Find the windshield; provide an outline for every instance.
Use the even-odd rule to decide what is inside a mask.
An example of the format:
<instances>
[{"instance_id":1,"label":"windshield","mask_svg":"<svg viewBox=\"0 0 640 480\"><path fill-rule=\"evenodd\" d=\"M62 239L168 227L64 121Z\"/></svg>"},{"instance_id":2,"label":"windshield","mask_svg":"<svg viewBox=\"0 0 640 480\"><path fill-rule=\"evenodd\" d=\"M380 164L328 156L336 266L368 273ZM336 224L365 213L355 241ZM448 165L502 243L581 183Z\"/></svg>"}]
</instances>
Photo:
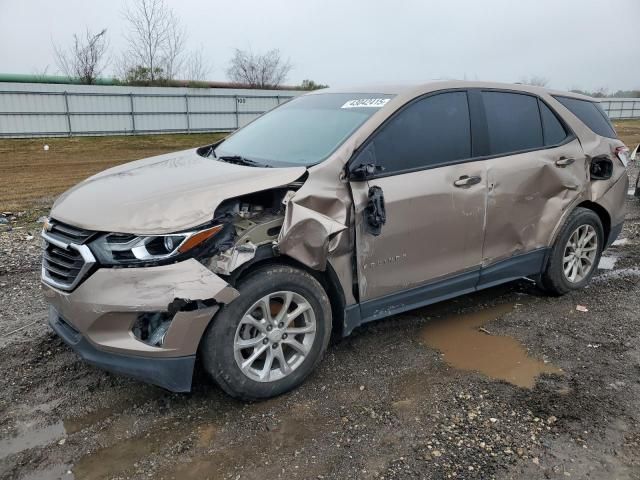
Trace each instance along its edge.
<instances>
[{"instance_id":1,"label":"windshield","mask_svg":"<svg viewBox=\"0 0 640 480\"><path fill-rule=\"evenodd\" d=\"M386 104L393 95L387 95L371 93L355 94L337 93L335 94L316 94L298 97L267 113L229 137L215 149L215 156L224 162L226 158L240 158L271 166L313 165L325 159L374 113Z\"/></svg>"}]
</instances>

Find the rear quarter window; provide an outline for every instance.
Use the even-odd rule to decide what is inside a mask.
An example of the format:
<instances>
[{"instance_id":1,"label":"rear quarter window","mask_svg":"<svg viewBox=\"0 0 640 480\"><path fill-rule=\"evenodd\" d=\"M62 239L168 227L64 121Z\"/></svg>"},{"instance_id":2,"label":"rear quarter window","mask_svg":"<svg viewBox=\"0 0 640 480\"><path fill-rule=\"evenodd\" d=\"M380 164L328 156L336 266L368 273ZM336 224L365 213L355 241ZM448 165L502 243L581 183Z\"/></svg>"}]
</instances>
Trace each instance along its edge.
<instances>
[{"instance_id":1,"label":"rear quarter window","mask_svg":"<svg viewBox=\"0 0 640 480\"><path fill-rule=\"evenodd\" d=\"M539 101L540 112L542 120L544 141L545 146L550 146L557 145L563 142L568 135L567 131L554 112L543 102Z\"/></svg>"},{"instance_id":2,"label":"rear quarter window","mask_svg":"<svg viewBox=\"0 0 640 480\"><path fill-rule=\"evenodd\" d=\"M485 111L489 136L490 150L492 155L504 154L540 148L544 146L542 127L537 97L523 94L492 91L483 91L482 95Z\"/></svg>"},{"instance_id":3,"label":"rear quarter window","mask_svg":"<svg viewBox=\"0 0 640 480\"><path fill-rule=\"evenodd\" d=\"M611 138L618 138L614 128L606 114L602 109L599 104L590 101L560 96L553 97L568 109L584 123L589 128L595 133L599 135Z\"/></svg>"}]
</instances>

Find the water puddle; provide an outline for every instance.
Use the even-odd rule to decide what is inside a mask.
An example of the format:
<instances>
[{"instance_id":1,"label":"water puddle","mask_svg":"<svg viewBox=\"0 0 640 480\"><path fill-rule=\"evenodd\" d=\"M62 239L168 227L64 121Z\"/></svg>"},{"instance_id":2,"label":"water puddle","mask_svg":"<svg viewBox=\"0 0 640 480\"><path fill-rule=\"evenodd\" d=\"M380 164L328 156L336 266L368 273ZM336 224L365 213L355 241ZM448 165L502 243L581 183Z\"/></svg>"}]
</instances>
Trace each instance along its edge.
<instances>
[{"instance_id":1,"label":"water puddle","mask_svg":"<svg viewBox=\"0 0 640 480\"><path fill-rule=\"evenodd\" d=\"M74 480L74 476L70 469L71 465L57 464L43 470L38 470L26 475L26 476L21 477L21 480Z\"/></svg>"},{"instance_id":2,"label":"water puddle","mask_svg":"<svg viewBox=\"0 0 640 480\"><path fill-rule=\"evenodd\" d=\"M526 349L515 338L504 336L492 335L483 325L514 310L515 304L504 304L469 313L456 315L434 321L422 329L420 337L425 344L442 352L447 363L458 369L480 372L488 377L506 381L520 387L533 388L537 376L544 373L561 374L562 370L552 365L528 356Z\"/></svg>"},{"instance_id":3,"label":"water puddle","mask_svg":"<svg viewBox=\"0 0 640 480\"><path fill-rule=\"evenodd\" d=\"M606 255L608 256L603 255L600 259L598 266L598 269L603 270L612 270L614 267L619 257L611 255Z\"/></svg>"},{"instance_id":4,"label":"water puddle","mask_svg":"<svg viewBox=\"0 0 640 480\"><path fill-rule=\"evenodd\" d=\"M100 408L80 417L73 417L65 419L63 423L67 434L72 434L84 430L84 429L100 423L110 416L115 412L115 408Z\"/></svg>"},{"instance_id":5,"label":"water puddle","mask_svg":"<svg viewBox=\"0 0 640 480\"><path fill-rule=\"evenodd\" d=\"M58 422L44 427L36 428L32 425L28 423L20 424L18 426L19 433L15 436L6 438L0 440L0 459L1 459L28 449L47 445L66 436L63 422Z\"/></svg>"},{"instance_id":6,"label":"water puddle","mask_svg":"<svg viewBox=\"0 0 640 480\"><path fill-rule=\"evenodd\" d=\"M135 419L133 416L123 416L109 428L109 439L118 441L110 446L98 450L88 455L81 457L71 470L77 479L92 480L112 478L125 475L118 475L133 470L138 460L157 453L169 445L174 444L185 438L191 431L192 425L186 422L170 419L155 423L146 431L135 436L126 438Z\"/></svg>"},{"instance_id":7,"label":"water puddle","mask_svg":"<svg viewBox=\"0 0 640 480\"><path fill-rule=\"evenodd\" d=\"M295 456L305 451L305 447L313 444L314 438L327 430L329 426L324 422L325 418L309 417L286 417L266 431L257 432L250 440L237 444L232 444L219 437L220 433L216 425L204 425L199 428L197 446L202 453L194 455L189 461L172 466L158 475L159 478L176 480L193 480L239 478L249 480L262 480L266 478L280 478L291 472L284 472L281 465L270 460L272 456ZM315 471L319 465L307 465L304 478L316 478L320 471ZM236 473L240 465L242 469L242 475ZM293 471L299 467L291 465Z\"/></svg>"}]
</instances>

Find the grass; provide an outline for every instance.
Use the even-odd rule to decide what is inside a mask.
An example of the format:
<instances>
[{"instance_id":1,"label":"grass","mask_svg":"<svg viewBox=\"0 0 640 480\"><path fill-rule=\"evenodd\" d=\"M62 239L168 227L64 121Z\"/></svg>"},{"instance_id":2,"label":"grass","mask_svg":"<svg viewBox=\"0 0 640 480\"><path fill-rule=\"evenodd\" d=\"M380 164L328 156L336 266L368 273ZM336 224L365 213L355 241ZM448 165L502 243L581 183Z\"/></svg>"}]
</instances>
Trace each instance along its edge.
<instances>
[{"instance_id":1,"label":"grass","mask_svg":"<svg viewBox=\"0 0 640 480\"><path fill-rule=\"evenodd\" d=\"M128 136L16 139L0 139L0 211L12 211L25 209L40 204L49 204L53 198L80 181L96 173L116 165L151 156L186 149L211 143L226 134L210 133L208 134L182 134L135 136ZM45 144L49 145L48 152L43 149Z\"/></svg>"},{"instance_id":2,"label":"grass","mask_svg":"<svg viewBox=\"0 0 640 480\"><path fill-rule=\"evenodd\" d=\"M640 143L640 119L633 120L626 120L614 121L614 125L620 138L625 144L628 147L632 150Z\"/></svg>"},{"instance_id":3,"label":"grass","mask_svg":"<svg viewBox=\"0 0 640 480\"><path fill-rule=\"evenodd\" d=\"M0 211L14 211L51 205L51 199L83 179L107 168L130 161L151 156L207 144L221 137L225 134L175 134L168 135L91 137L20 139L8 139L0 140ZM632 150L640 141L640 120L614 121L617 132L624 143ZM50 146L49 152L42 149L45 144Z\"/></svg>"}]
</instances>

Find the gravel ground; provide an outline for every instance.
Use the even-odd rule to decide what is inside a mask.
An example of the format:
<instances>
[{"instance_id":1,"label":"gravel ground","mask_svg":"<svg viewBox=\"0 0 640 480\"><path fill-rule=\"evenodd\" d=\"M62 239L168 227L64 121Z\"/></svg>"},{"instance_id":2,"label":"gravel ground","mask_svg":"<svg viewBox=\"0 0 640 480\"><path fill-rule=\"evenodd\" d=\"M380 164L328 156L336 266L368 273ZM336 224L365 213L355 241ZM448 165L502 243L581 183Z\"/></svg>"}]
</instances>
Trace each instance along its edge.
<instances>
[{"instance_id":1,"label":"gravel ground","mask_svg":"<svg viewBox=\"0 0 640 480\"><path fill-rule=\"evenodd\" d=\"M612 270L601 270L588 289L559 298L546 297L526 282L511 284L414 311L358 329L352 336L331 347L317 372L298 390L263 403L245 404L229 399L198 371L193 394L174 394L87 366L45 327L46 308L39 291L38 209L13 218L11 231L0 224L0 357L3 373L0 383L0 478L37 479L162 478L166 479L363 478L407 479L416 478L595 478L640 479L640 215L640 201L631 198L622 242L607 253L618 258ZM522 343L529 355L563 370L561 374L542 374L530 390L477 372L454 369L438 350L428 347L423 339L429 327L442 317L461 322L468 314L506 304L512 307L482 326L491 335L508 335Z\"/></svg>"}]
</instances>

